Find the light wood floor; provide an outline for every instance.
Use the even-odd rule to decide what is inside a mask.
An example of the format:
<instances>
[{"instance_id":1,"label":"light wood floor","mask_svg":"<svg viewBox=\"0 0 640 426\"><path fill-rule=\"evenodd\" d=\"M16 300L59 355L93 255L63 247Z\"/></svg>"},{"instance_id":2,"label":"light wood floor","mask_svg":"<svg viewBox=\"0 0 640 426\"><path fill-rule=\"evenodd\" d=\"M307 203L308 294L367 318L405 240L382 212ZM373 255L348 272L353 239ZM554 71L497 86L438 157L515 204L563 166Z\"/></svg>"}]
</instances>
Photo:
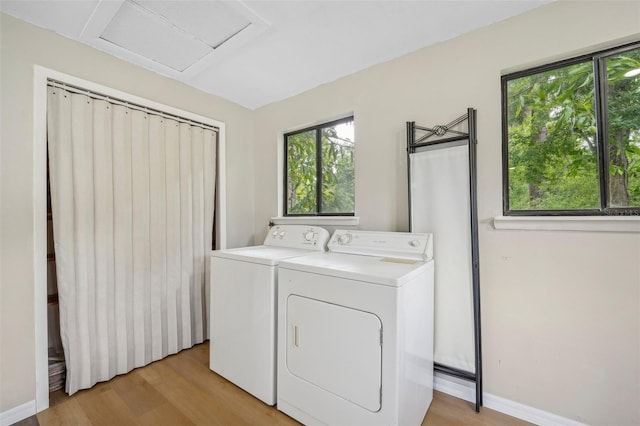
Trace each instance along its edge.
<instances>
[{"instance_id":1,"label":"light wood floor","mask_svg":"<svg viewBox=\"0 0 640 426\"><path fill-rule=\"evenodd\" d=\"M59 391L51 394L50 408L29 419L21 424L28 425L158 425L299 425L295 421L272 407L266 405L208 369L209 351L208 342L95 386L88 390L81 391L70 397ZM485 408L477 415L471 403L437 392L422 425L426 426L466 425L473 426L517 426L530 424Z\"/></svg>"}]
</instances>

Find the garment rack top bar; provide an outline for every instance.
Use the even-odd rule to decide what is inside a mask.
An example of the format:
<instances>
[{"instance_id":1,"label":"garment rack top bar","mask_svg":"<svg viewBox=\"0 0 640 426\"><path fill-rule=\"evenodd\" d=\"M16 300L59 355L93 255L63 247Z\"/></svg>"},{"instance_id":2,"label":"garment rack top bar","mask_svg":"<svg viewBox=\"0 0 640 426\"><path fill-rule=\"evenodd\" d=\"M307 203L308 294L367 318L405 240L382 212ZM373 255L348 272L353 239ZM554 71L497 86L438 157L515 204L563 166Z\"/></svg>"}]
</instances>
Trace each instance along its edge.
<instances>
[{"instance_id":1,"label":"garment rack top bar","mask_svg":"<svg viewBox=\"0 0 640 426\"><path fill-rule=\"evenodd\" d=\"M466 134L454 137L439 139L431 141L411 144L412 154L415 149L423 147L436 145L441 144L454 142L468 140L469 136Z\"/></svg>"},{"instance_id":2,"label":"garment rack top bar","mask_svg":"<svg viewBox=\"0 0 640 426\"><path fill-rule=\"evenodd\" d=\"M420 126L415 124L415 122L409 122L412 134L408 141L408 148L410 153L414 153L417 148L451 142L466 140L470 139L470 131L464 132L453 128L469 120L470 108L467 113L444 125L438 125L431 127ZM420 137L416 137L415 132L418 131L425 132Z\"/></svg>"}]
</instances>

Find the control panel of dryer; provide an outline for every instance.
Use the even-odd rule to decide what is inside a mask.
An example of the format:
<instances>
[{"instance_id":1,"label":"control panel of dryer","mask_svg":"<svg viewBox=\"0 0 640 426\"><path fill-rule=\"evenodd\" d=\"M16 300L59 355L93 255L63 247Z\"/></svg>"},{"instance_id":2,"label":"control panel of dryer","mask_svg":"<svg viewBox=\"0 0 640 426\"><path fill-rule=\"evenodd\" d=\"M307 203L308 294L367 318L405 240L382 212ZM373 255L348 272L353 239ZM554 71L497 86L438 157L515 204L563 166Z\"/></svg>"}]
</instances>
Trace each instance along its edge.
<instances>
[{"instance_id":1,"label":"control panel of dryer","mask_svg":"<svg viewBox=\"0 0 640 426\"><path fill-rule=\"evenodd\" d=\"M275 246L293 248L301 248L322 251L326 251L326 245L329 238L329 234L327 230L318 226L296 225L277 225L270 228L264 241L264 245L271 246Z\"/></svg>"},{"instance_id":2,"label":"control panel of dryer","mask_svg":"<svg viewBox=\"0 0 640 426\"><path fill-rule=\"evenodd\" d=\"M433 235L429 233L416 233L394 232L347 230L336 230L329 241L328 246L329 251L333 252L364 255L390 257L401 259L421 260L426 261L433 258Z\"/></svg>"}]
</instances>

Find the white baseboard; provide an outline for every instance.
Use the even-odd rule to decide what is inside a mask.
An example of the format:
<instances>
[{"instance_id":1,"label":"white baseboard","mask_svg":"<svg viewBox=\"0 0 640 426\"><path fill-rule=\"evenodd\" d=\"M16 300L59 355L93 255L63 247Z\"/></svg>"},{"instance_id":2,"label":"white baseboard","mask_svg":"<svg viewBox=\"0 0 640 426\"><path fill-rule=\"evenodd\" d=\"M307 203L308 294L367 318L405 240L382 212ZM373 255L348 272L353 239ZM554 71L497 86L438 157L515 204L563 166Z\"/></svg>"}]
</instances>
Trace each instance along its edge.
<instances>
[{"instance_id":1,"label":"white baseboard","mask_svg":"<svg viewBox=\"0 0 640 426\"><path fill-rule=\"evenodd\" d=\"M0 413L0 426L8 426L25 419L31 416L36 414L36 400L32 400L25 403L6 411Z\"/></svg>"},{"instance_id":2,"label":"white baseboard","mask_svg":"<svg viewBox=\"0 0 640 426\"><path fill-rule=\"evenodd\" d=\"M585 424L532 407L510 400L484 392L483 395L483 406L490 409L542 426L586 426ZM434 389L436 390L467 401L475 403L475 385L470 382L459 382L451 380L447 377L439 374L434 377Z\"/></svg>"}]
</instances>

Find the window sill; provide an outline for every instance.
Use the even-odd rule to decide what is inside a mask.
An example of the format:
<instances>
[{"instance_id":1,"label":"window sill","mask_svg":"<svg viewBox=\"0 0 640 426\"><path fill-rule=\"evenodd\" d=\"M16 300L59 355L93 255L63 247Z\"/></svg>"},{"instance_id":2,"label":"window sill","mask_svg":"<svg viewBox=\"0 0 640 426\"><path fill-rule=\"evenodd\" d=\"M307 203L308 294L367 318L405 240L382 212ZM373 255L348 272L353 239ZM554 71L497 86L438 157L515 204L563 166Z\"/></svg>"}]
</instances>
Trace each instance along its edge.
<instances>
[{"instance_id":1,"label":"window sill","mask_svg":"<svg viewBox=\"0 0 640 426\"><path fill-rule=\"evenodd\" d=\"M557 216L552 217L514 216L496 216L493 220L494 228L500 230L527 230L578 231L601 232L625 232L640 233L640 217L636 216L565 216L561 217Z\"/></svg>"},{"instance_id":2,"label":"window sill","mask_svg":"<svg viewBox=\"0 0 640 426\"><path fill-rule=\"evenodd\" d=\"M293 224L337 226L357 226L359 223L359 217L355 216L296 216L294 217L272 217L271 222L276 225L281 224Z\"/></svg>"}]
</instances>

